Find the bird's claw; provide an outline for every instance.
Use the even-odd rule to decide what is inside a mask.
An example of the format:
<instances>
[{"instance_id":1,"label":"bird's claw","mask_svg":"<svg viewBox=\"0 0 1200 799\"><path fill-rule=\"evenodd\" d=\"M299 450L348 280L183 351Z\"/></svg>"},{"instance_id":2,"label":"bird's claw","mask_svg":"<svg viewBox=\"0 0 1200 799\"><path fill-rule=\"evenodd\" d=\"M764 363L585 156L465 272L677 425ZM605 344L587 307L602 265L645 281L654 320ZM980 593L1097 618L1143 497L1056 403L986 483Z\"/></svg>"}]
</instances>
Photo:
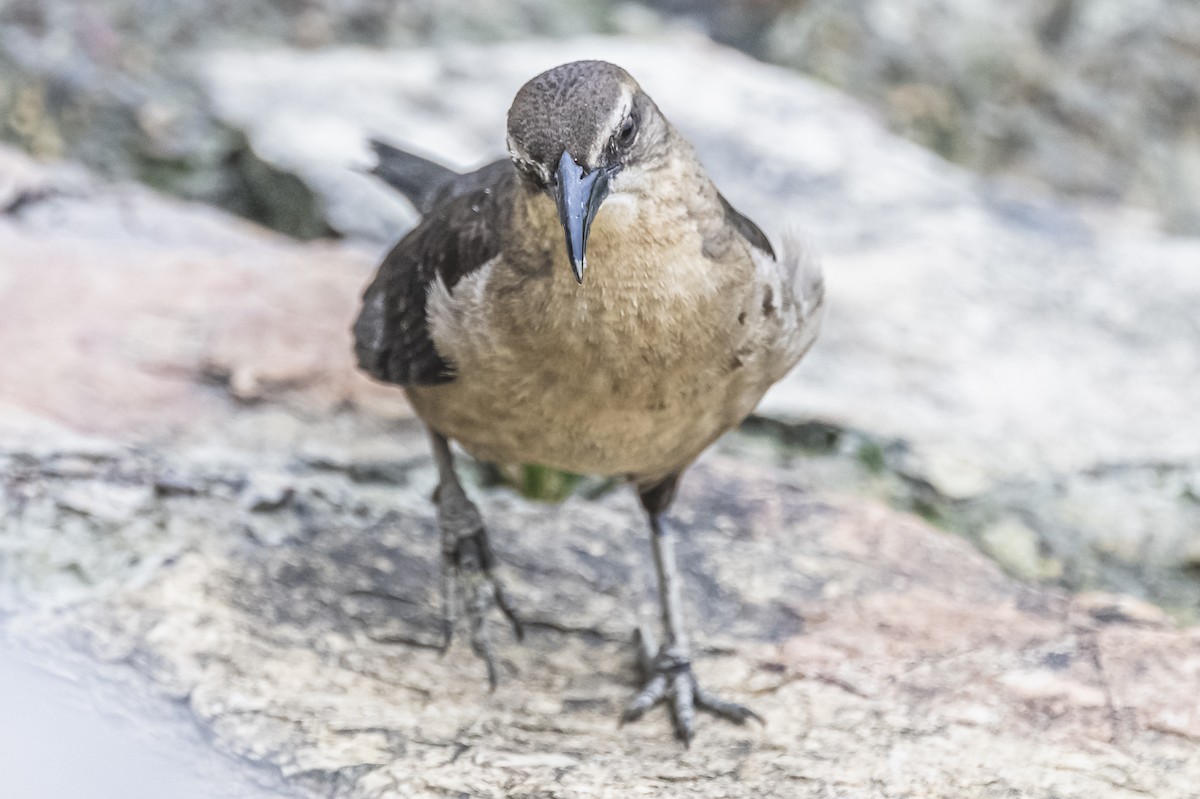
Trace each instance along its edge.
<instances>
[{"instance_id":1,"label":"bird's claw","mask_svg":"<svg viewBox=\"0 0 1200 799\"><path fill-rule=\"evenodd\" d=\"M667 646L655 651L654 639L644 631L639 631L640 647L640 665L646 682L627 706L621 719L622 723L634 721L659 704L665 702L669 705L671 717L676 735L685 745L689 745L694 733L695 709L706 711L740 725L752 718L762 724L764 719L748 707L718 698L701 687L696 680L687 654Z\"/></svg>"},{"instance_id":2,"label":"bird's claw","mask_svg":"<svg viewBox=\"0 0 1200 799\"><path fill-rule=\"evenodd\" d=\"M473 651L484 661L490 686L494 690L498 682L492 646L485 622L486 613L493 604L509 621L518 640L523 640L524 631L509 594L495 572L497 562L477 508L462 493L438 496L439 516L443 545L442 569L443 651L449 648L453 638L457 614L457 602L460 589L470 626L470 640Z\"/></svg>"}]
</instances>

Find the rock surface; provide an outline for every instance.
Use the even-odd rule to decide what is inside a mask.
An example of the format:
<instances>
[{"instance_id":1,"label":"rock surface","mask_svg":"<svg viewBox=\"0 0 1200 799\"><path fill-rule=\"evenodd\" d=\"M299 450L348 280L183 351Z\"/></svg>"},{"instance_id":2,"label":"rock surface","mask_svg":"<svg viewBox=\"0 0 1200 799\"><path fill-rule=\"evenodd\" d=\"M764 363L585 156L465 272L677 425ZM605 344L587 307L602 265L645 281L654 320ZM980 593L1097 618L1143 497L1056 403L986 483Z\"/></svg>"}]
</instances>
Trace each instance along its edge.
<instances>
[{"instance_id":1,"label":"rock surface","mask_svg":"<svg viewBox=\"0 0 1200 799\"><path fill-rule=\"evenodd\" d=\"M783 0L650 0L661 9L694 17L711 36L763 59L799 69L868 102L883 115L891 129L975 170L1039 185L1078 200L1131 203L1150 209L1160 223L1177 232L1200 234L1200 7L1190 0L1154 0L1132 4L1121 0L1023 0L1002 4L962 0L919 0L902 4L881 0L787 2Z\"/></svg>"},{"instance_id":2,"label":"rock surface","mask_svg":"<svg viewBox=\"0 0 1200 799\"><path fill-rule=\"evenodd\" d=\"M1149 595L1190 616L1200 609L1200 582L1187 572L1200 525L1194 487L1200 479L1200 431L1193 408L1200 391L1200 241L1150 233L1072 211L1036 197L1006 193L888 134L871 112L817 85L691 37L649 40L592 40L392 53L352 49L303 54L290 51L215 54L202 67L210 102L227 125L243 131L257 156L282 172L297 175L323 199L330 225L351 236L378 239L412 221L411 211L364 175L366 136L381 135L463 167L501 155L504 113L517 86L544 68L573 58L604 57L627 66L692 140L727 197L774 233L798 230L824 255L831 302L822 341L799 371L769 394L759 413L783 424L821 425L848 460L876 458L890 476L881 493L980 539L1019 523L1037 534L1038 569L1075 587L1106 586ZM697 102L692 83L702 73L706 94Z\"/></svg>"},{"instance_id":3,"label":"rock surface","mask_svg":"<svg viewBox=\"0 0 1200 799\"><path fill-rule=\"evenodd\" d=\"M155 527L169 555L62 609L25 609L7 622L10 636L60 634L107 664L124 664L188 708L219 750L277 771L299 795L356 797L468 795L482 797L602 796L849 797L1188 797L1200 773L1200 709L1179 699L1200 691L1200 636L1104 597L1068 598L1022 587L957 539L878 507L808 492L803 475L757 472L746 464L710 456L689 478L678 507L690 609L706 654L698 669L710 686L756 704L767 726L738 729L707 720L689 751L672 740L663 715L619 729L614 720L634 687L630 633L636 622L630 587L648 583L649 571L634 501L623 493L594 504L575 499L556 510L530 507L506 494L484 493L483 504L531 630L523 646L496 628L505 680L494 694L487 693L480 664L462 643L439 657L434 532L426 499L434 477L425 463L406 469L402 483L355 481L346 473L277 452L294 498L279 509L247 515L241 498L263 467L169 453L115 450L102 458L64 443L41 460L7 446L5 515L24 527L71 526L107 550L112 533L131 534L127 523L63 500L86 489L102 495L137 489L152 499L139 518ZM62 474L54 465L80 457L96 465L98 475ZM252 532L257 524L291 529L270 546ZM404 452L418 452L421 438L412 431L401 439ZM46 555L46 535L18 542ZM188 491L162 491L165 472Z\"/></svg>"},{"instance_id":4,"label":"rock surface","mask_svg":"<svg viewBox=\"0 0 1200 799\"><path fill-rule=\"evenodd\" d=\"M984 514L978 499L1075 501L1078 530L1091 529L1089 494L1120 486L1185 528L1171 491L1172 460L1158 472L1087 467L1131 433L1105 428L1063 452L1074 414L1187 432L1172 392L1187 388L1192 316L1183 316L1194 244L1108 231L1063 211L1009 201L883 132L860 108L808 83L678 39L669 44L680 73L658 67L650 45L588 42L573 49L613 48L696 140L732 200L773 223L803 219L826 256L836 304L825 342L772 404L763 426L802 445L829 441L845 458L776 458L763 464L761 438L734 437L689 474L678 507L688 608L703 656L697 669L711 687L752 703L767 717L766 727L732 728L707 719L690 751L672 741L663 714L620 729L614 719L635 686L630 633L650 605L635 602L652 577L635 503L625 491L548 508L475 485L531 631L523 646L496 625L505 681L489 695L478 663L463 643L438 656L432 472L421 433L396 395L354 375L345 328L378 252L349 246L299 245L220 214L64 169L47 172L0 150L0 352L0 637L34 648L49 637L181 704L217 750L280 776L296 796L697 797L1192 797L1200 771L1200 633L1129 597L1092 593L1074 596L1017 582L959 538L844 491L848 460L879 480L919 486L932 503ZM1108 359L1106 393L1051 416L1014 413L1006 439L989 427L989 393L968 391L978 345L997 342L1015 308L1053 343ZM958 446L953 430L997 454L974 493L967 468L932 469L916 456ZM1047 367L1029 387L1028 409L1056 409L1081 395ZM1159 419L1126 420L1143 397L1123 369L1162 369ZM487 52L458 51L452 63L478 87L477 108L504 110L484 79ZM1019 561L1034 558L1018 524L994 522L990 539ZM689 113L681 102L700 63L717 104ZM1193 438L1145 442L1194 467ZM524 49L494 79L514 82L535 69ZM497 135L496 121L458 124L460 141ZM951 380L955 390L920 398L932 375ZM735 96L760 101L737 126ZM880 372L908 379L884 395ZM1036 514L1020 514L1026 528L1044 536ZM362 218L395 212L363 201ZM374 98L351 81L339 95ZM339 159L350 151L316 134ZM250 74L272 75L268 54ZM369 74L380 65L352 52Z\"/></svg>"},{"instance_id":5,"label":"rock surface","mask_svg":"<svg viewBox=\"0 0 1200 799\"><path fill-rule=\"evenodd\" d=\"M229 395L248 405L267 398L285 398L290 409L315 414L346 406L368 406L384 416L408 416L403 398L360 375L352 364L349 322L375 256L369 252L324 245L300 246L204 207L171 202L135 186L98 189L94 179L66 170L39 172L24 157L0 149L0 198L11 210L0 221L0 315L5 356L0 362L1 401L30 413L65 422L80 430L150 441L186 429L203 436L212 417L222 416Z\"/></svg>"}]
</instances>

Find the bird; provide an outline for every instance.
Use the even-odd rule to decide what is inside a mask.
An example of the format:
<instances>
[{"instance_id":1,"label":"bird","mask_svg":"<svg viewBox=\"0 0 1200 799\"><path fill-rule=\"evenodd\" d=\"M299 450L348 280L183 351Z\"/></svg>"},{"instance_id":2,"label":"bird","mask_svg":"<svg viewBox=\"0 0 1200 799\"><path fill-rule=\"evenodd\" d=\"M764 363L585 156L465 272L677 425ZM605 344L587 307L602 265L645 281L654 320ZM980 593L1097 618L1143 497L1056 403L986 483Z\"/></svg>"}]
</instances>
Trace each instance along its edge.
<instances>
[{"instance_id":1,"label":"bird","mask_svg":"<svg viewBox=\"0 0 1200 799\"><path fill-rule=\"evenodd\" d=\"M508 617L519 640L523 630L480 513L458 479L451 441L484 463L541 465L573 473L619 478L631 484L647 517L661 612L662 644L650 630L640 631L639 654L643 683L623 712L622 722L637 720L656 705L666 704L678 739L691 743L698 709L739 724L760 717L748 707L718 697L701 686L694 675L673 531L665 517L686 469L717 439L750 415L766 391L796 365L817 339L825 303L820 263L799 239L773 244L757 225L734 208L709 179L695 151L636 81L618 65L591 60L562 64L532 78L517 91L506 118L507 157L465 175L379 140L370 141L378 161L370 171L408 198L422 218L386 255L365 291L353 330L358 367L379 381L400 386L427 430L439 481L433 496L442 548L441 599L445 647L453 636L460 600L469 619L472 645L495 687L494 647L483 620L490 611Z\"/></svg>"}]
</instances>

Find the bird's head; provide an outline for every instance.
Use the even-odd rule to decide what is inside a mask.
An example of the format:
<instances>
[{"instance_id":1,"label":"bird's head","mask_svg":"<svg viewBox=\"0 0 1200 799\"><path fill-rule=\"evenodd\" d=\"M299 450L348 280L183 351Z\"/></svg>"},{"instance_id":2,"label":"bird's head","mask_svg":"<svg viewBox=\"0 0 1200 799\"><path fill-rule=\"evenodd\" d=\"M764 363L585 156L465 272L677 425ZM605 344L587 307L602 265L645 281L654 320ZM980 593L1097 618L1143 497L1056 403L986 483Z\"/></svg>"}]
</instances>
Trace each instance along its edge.
<instances>
[{"instance_id":1,"label":"bird's head","mask_svg":"<svg viewBox=\"0 0 1200 799\"><path fill-rule=\"evenodd\" d=\"M528 187L547 193L556 204L566 237L567 254L576 279L582 283L586 262L586 248L591 224L607 194L663 158L669 126L649 97L623 69L604 61L578 61L556 67L531 79L518 92L507 115L508 147L513 162Z\"/></svg>"}]
</instances>

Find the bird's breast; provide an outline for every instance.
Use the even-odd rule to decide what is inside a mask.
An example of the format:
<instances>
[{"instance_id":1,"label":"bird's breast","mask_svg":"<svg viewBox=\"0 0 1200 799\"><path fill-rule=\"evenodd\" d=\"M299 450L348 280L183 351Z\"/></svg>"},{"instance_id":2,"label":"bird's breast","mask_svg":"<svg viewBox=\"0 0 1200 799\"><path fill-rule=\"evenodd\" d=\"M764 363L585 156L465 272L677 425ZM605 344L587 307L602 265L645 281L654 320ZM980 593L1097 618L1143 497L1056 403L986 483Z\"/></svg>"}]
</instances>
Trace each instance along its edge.
<instances>
[{"instance_id":1,"label":"bird's breast","mask_svg":"<svg viewBox=\"0 0 1200 799\"><path fill-rule=\"evenodd\" d=\"M535 462L579 472L602 474L650 474L682 466L744 414L740 378L730 366L745 330L737 322L752 280L706 258L699 233L667 218L651 219L635 202L608 201L595 221L588 247L588 268L582 286L573 279L562 245L546 251L547 264L506 263L504 254L448 291L435 288L429 303L431 328L436 346L454 365L457 378L447 385L411 389L410 394L422 416L475 454L489 460Z\"/></svg>"}]
</instances>

